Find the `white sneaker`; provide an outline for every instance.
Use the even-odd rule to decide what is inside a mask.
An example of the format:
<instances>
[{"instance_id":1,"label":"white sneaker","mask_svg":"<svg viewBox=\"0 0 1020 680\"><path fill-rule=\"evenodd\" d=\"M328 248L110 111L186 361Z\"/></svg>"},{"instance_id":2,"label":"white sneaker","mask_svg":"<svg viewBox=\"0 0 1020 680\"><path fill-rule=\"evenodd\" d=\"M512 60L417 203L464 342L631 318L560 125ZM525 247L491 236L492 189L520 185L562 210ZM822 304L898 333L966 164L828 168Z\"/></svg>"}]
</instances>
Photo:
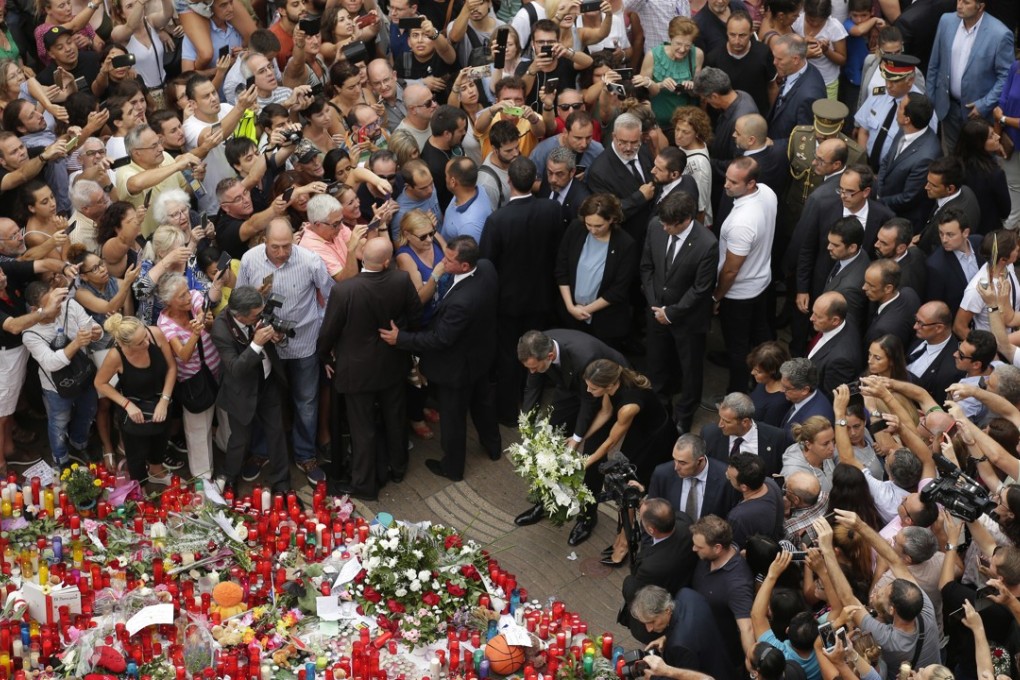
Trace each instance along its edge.
<instances>
[{"instance_id":1,"label":"white sneaker","mask_svg":"<svg viewBox=\"0 0 1020 680\"><path fill-rule=\"evenodd\" d=\"M169 486L171 481L172 476L170 472L166 472L161 476L150 475L147 479L149 483L157 485Z\"/></svg>"}]
</instances>

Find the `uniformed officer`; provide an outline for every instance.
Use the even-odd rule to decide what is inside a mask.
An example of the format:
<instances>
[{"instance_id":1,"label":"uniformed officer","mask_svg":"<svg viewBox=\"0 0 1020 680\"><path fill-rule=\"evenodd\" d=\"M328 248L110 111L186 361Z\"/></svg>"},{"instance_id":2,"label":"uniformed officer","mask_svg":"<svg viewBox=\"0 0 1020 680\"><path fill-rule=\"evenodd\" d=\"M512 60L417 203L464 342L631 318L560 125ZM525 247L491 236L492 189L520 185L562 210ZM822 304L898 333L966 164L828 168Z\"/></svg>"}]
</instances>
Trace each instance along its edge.
<instances>
[{"instance_id":1,"label":"uniformed officer","mask_svg":"<svg viewBox=\"0 0 1020 680\"><path fill-rule=\"evenodd\" d=\"M863 148L841 131L845 120L849 114L849 108L840 101L828 99L820 99L813 102L812 109L814 117L813 125L798 126L794 128L788 141L787 152L792 180L786 195L786 206L791 225L795 224L799 218L808 196L824 180L824 175L818 173L813 166L817 145L824 140L837 137L847 143L848 151L848 164L861 162L864 156Z\"/></svg>"},{"instance_id":2,"label":"uniformed officer","mask_svg":"<svg viewBox=\"0 0 1020 680\"><path fill-rule=\"evenodd\" d=\"M866 148L868 163L877 172L882 159L889 151L899 128L896 114L900 101L911 91L921 93L915 82L915 68L921 62L916 57L904 54L886 54L880 64L880 68L885 80L885 87L874 87L855 116L856 137L859 144Z\"/></svg>"}]
</instances>

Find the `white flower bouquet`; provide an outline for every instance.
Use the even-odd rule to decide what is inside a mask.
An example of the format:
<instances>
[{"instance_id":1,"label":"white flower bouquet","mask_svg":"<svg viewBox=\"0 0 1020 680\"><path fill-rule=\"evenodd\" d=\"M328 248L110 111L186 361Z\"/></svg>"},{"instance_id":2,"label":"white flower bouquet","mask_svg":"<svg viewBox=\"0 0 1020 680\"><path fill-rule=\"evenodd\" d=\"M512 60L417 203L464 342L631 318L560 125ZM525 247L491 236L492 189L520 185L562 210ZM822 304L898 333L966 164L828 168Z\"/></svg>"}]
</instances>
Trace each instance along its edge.
<instances>
[{"instance_id":1,"label":"white flower bouquet","mask_svg":"<svg viewBox=\"0 0 1020 680\"><path fill-rule=\"evenodd\" d=\"M521 436L520 442L512 444L507 450L508 457L515 467L515 472L529 483L529 500L542 505L551 521L558 526L577 516L589 505L596 501L593 495L583 482L584 474L583 457L567 446L565 432L550 425L548 411L540 416L534 412L519 415L518 425Z\"/></svg>"}]
</instances>

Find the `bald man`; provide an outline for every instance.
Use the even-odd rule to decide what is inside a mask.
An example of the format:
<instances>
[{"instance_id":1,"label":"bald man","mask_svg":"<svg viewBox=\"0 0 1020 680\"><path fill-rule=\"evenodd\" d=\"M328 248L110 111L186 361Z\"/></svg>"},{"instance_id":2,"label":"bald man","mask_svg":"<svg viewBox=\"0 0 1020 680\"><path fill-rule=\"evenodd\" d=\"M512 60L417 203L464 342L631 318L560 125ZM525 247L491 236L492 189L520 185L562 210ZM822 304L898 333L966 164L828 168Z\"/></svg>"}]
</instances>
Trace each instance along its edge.
<instances>
[{"instance_id":1,"label":"bald man","mask_svg":"<svg viewBox=\"0 0 1020 680\"><path fill-rule=\"evenodd\" d=\"M764 117L755 113L741 115L735 122L732 135L739 156L754 157L759 166L758 183L768 185L779 197L785 193L789 176L789 165L784 144L774 144L768 135L768 124ZM719 201L718 214L713 217L715 224L721 224L732 210L733 198L723 193ZM719 185L723 184L727 162L718 163L712 162ZM774 249L779 245L774 242Z\"/></svg>"},{"instance_id":2,"label":"bald man","mask_svg":"<svg viewBox=\"0 0 1020 680\"><path fill-rule=\"evenodd\" d=\"M348 494L361 500L377 500L379 489L389 481L401 482L407 469L407 441L405 383L412 357L408 351L386 344L379 337L378 330L391 318L402 326L417 325L424 308L407 272L391 266L394 248L388 239L374 238L365 243L362 250L362 270L354 277L335 283L329 297L318 343L319 358L332 376L334 390L343 396L351 437L351 474L349 483L339 483L340 456L334 456L330 478L330 492L336 495Z\"/></svg>"},{"instance_id":3,"label":"bald man","mask_svg":"<svg viewBox=\"0 0 1020 680\"><path fill-rule=\"evenodd\" d=\"M784 503L786 510L786 517L783 528L786 539L798 547L803 543L811 543L816 537L812 524L814 520L824 516L828 503L828 494L823 492L819 481L816 476L808 472L795 472L785 479L784 494Z\"/></svg>"},{"instance_id":4,"label":"bald man","mask_svg":"<svg viewBox=\"0 0 1020 680\"><path fill-rule=\"evenodd\" d=\"M419 150L424 148L431 134L431 119L437 108L435 99L431 91L423 85L416 83L407 85L404 91L404 102L407 113L396 129L406 131L414 137L418 144Z\"/></svg>"}]
</instances>

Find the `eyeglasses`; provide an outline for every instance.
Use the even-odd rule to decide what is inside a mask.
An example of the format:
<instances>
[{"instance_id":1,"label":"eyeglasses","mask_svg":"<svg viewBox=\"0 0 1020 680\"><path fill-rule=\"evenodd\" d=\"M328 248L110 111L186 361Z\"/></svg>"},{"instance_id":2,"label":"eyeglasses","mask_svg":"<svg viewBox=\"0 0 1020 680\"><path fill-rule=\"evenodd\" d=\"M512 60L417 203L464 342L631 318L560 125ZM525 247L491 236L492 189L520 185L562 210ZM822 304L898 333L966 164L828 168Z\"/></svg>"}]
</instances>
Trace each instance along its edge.
<instances>
[{"instance_id":1,"label":"eyeglasses","mask_svg":"<svg viewBox=\"0 0 1020 680\"><path fill-rule=\"evenodd\" d=\"M429 240L433 239L436 234L436 230L431 231L424 234L413 234L417 239L423 242Z\"/></svg>"},{"instance_id":2,"label":"eyeglasses","mask_svg":"<svg viewBox=\"0 0 1020 680\"><path fill-rule=\"evenodd\" d=\"M576 102L578 103L566 104L558 104L557 107L561 110L580 110L583 106L583 102Z\"/></svg>"},{"instance_id":3,"label":"eyeglasses","mask_svg":"<svg viewBox=\"0 0 1020 680\"><path fill-rule=\"evenodd\" d=\"M0 237L0 241L20 241L24 239L24 232L20 230L13 236L9 237Z\"/></svg>"},{"instance_id":4,"label":"eyeglasses","mask_svg":"<svg viewBox=\"0 0 1020 680\"><path fill-rule=\"evenodd\" d=\"M941 322L924 322L919 319L915 319L914 326L925 327L933 326L938 325L942 325Z\"/></svg>"},{"instance_id":5,"label":"eyeglasses","mask_svg":"<svg viewBox=\"0 0 1020 680\"><path fill-rule=\"evenodd\" d=\"M81 152L81 155L88 157L92 157L100 155L106 156L106 149L104 148L95 149Z\"/></svg>"},{"instance_id":6,"label":"eyeglasses","mask_svg":"<svg viewBox=\"0 0 1020 680\"><path fill-rule=\"evenodd\" d=\"M237 203L241 201L246 197L250 197L250 190L246 188L243 189L241 194L234 198L229 200L221 200L220 203L221 205L228 204L232 204Z\"/></svg>"},{"instance_id":7,"label":"eyeglasses","mask_svg":"<svg viewBox=\"0 0 1020 680\"><path fill-rule=\"evenodd\" d=\"M431 98L418 105L412 105L412 108L418 107L429 108L436 104L435 99Z\"/></svg>"},{"instance_id":8,"label":"eyeglasses","mask_svg":"<svg viewBox=\"0 0 1020 680\"><path fill-rule=\"evenodd\" d=\"M188 211L185 207L172 212L167 212L167 217L173 219L179 219L183 217L188 215Z\"/></svg>"},{"instance_id":9,"label":"eyeglasses","mask_svg":"<svg viewBox=\"0 0 1020 680\"><path fill-rule=\"evenodd\" d=\"M835 191L839 196L844 197L850 197L862 191L862 189L855 190L851 190L845 189L841 187L836 187Z\"/></svg>"},{"instance_id":10,"label":"eyeglasses","mask_svg":"<svg viewBox=\"0 0 1020 680\"><path fill-rule=\"evenodd\" d=\"M149 151L154 150L158 148L162 149L163 147L162 142L158 142L152 145L145 147L135 147L134 150L137 151Z\"/></svg>"},{"instance_id":11,"label":"eyeglasses","mask_svg":"<svg viewBox=\"0 0 1020 680\"><path fill-rule=\"evenodd\" d=\"M962 353L959 349L954 351L954 355L958 356L962 360L972 361L974 359L973 355L966 355Z\"/></svg>"},{"instance_id":12,"label":"eyeglasses","mask_svg":"<svg viewBox=\"0 0 1020 680\"><path fill-rule=\"evenodd\" d=\"M89 269L83 269L82 272L84 274L91 274L97 271L106 269L106 265L105 262L100 262L95 266Z\"/></svg>"},{"instance_id":13,"label":"eyeglasses","mask_svg":"<svg viewBox=\"0 0 1020 680\"><path fill-rule=\"evenodd\" d=\"M344 224L342 219L337 221L331 222L320 221L318 224L326 225L333 229L338 229L342 228L343 224Z\"/></svg>"}]
</instances>

